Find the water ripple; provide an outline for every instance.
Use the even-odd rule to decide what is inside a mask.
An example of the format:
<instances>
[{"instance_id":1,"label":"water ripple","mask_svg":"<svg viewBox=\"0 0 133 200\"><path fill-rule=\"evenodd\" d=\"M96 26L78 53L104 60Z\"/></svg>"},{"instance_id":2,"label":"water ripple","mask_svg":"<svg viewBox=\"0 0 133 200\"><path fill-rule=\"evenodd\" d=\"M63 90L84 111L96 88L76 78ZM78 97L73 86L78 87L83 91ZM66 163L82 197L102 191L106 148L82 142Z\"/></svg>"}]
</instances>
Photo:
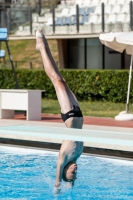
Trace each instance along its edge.
<instances>
[{"instance_id":1,"label":"water ripple","mask_svg":"<svg viewBox=\"0 0 133 200\"><path fill-rule=\"evenodd\" d=\"M41 153L34 150L31 154L29 150L22 153L21 149L17 154L17 149L14 151L10 151L7 148L5 152L0 150L0 185L1 183L0 192L0 199L3 200L62 200L100 200L107 199L112 200L117 199L128 200L133 199L133 163L130 161L126 161L88 156L81 156L78 162L78 178L75 182L74 188L68 190L65 183L62 184L62 192L59 196L54 196L53 191L55 180L56 173L57 153L53 154L47 152L41 151Z\"/></svg>"}]
</instances>

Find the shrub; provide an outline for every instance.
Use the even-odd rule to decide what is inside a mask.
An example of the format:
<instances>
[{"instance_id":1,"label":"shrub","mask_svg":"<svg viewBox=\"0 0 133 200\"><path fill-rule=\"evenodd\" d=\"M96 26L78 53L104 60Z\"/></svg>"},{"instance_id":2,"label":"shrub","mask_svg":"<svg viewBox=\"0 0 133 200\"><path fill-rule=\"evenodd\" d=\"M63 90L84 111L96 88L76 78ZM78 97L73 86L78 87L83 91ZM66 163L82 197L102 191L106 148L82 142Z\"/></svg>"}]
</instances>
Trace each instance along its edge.
<instances>
[{"instance_id":1,"label":"shrub","mask_svg":"<svg viewBox=\"0 0 133 200\"><path fill-rule=\"evenodd\" d=\"M107 101L120 102L124 102L126 101L128 82L129 71L125 70L61 70L61 72L70 88L75 94L78 99L83 100L98 100ZM51 98L56 98L56 96L54 88L52 84L46 74L44 70L39 70L21 69L17 69L16 71L19 83L20 90L21 89L33 89L46 90L45 96ZM11 69L2 69L4 68L0 69L0 88L3 89L14 89L15 87L15 83ZM130 99L133 101L133 82L132 80L131 85Z\"/></svg>"}]
</instances>

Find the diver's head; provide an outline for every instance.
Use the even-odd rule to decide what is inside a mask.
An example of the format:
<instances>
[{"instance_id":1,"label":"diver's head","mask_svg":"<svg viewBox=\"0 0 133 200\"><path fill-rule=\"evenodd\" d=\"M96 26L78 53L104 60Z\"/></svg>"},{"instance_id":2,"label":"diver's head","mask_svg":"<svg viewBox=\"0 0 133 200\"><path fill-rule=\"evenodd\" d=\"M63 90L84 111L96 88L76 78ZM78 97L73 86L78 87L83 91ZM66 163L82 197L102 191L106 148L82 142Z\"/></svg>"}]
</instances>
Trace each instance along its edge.
<instances>
[{"instance_id":1,"label":"diver's head","mask_svg":"<svg viewBox=\"0 0 133 200\"><path fill-rule=\"evenodd\" d=\"M73 187L74 184L74 181L78 178L76 177L77 173L77 164L74 162L72 161L70 162L65 166L63 170L63 174L62 177L65 182L71 182Z\"/></svg>"}]
</instances>

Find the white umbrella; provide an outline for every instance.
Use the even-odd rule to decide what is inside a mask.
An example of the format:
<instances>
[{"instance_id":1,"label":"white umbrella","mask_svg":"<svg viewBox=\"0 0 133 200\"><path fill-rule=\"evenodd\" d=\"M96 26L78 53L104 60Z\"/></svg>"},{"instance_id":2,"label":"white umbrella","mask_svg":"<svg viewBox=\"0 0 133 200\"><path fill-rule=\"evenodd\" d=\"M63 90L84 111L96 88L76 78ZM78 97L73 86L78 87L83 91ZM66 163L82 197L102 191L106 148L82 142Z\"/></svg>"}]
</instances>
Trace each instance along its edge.
<instances>
[{"instance_id":1,"label":"white umbrella","mask_svg":"<svg viewBox=\"0 0 133 200\"><path fill-rule=\"evenodd\" d=\"M133 32L115 32L117 33L112 33L100 34L100 37L99 37L102 43L103 44L110 48L114 49L114 50L119 52L122 53L125 49L127 54L131 55L130 71L129 74L128 88L127 95L126 110L125 112L121 112L114 118L117 120L133 120L133 114L130 114L129 111L129 101L130 91L131 81L132 69L133 51Z\"/></svg>"}]
</instances>

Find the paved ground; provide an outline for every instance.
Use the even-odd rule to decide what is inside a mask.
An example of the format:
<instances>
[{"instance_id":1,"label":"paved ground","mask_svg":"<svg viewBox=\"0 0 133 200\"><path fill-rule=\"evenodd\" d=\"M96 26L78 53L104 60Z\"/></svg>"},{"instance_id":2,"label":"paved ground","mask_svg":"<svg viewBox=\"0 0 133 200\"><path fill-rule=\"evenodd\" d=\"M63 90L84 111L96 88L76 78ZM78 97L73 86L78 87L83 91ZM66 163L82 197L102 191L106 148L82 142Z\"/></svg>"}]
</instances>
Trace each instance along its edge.
<instances>
[{"instance_id":1,"label":"paved ground","mask_svg":"<svg viewBox=\"0 0 133 200\"><path fill-rule=\"evenodd\" d=\"M111 118L95 117L91 117L88 116L84 117L84 124L87 125L92 125L105 126L118 127L133 128L133 121L116 121L115 119ZM51 122L64 123L61 118L60 115L54 114L42 114L42 120L40 121L45 122ZM26 120L26 118L23 113L22 115L20 112L20 114L16 114L14 119L22 120Z\"/></svg>"}]
</instances>

